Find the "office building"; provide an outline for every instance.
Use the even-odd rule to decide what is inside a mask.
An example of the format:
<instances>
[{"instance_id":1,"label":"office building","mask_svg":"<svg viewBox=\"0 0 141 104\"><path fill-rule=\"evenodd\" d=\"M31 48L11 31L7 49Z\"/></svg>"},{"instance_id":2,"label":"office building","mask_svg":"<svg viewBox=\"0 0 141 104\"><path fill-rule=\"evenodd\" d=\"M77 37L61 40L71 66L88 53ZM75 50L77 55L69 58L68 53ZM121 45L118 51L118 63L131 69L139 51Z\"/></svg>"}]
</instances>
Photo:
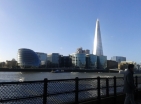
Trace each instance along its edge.
<instances>
[{"instance_id":1,"label":"office building","mask_svg":"<svg viewBox=\"0 0 141 104\"><path fill-rule=\"evenodd\" d=\"M46 65L47 63L47 54L46 53L36 52L36 53L38 56L40 60L40 65Z\"/></svg>"},{"instance_id":2,"label":"office building","mask_svg":"<svg viewBox=\"0 0 141 104\"><path fill-rule=\"evenodd\" d=\"M107 68L107 56L97 56L97 69L98 69L102 70Z\"/></svg>"},{"instance_id":3,"label":"office building","mask_svg":"<svg viewBox=\"0 0 141 104\"><path fill-rule=\"evenodd\" d=\"M53 53L48 55L47 56L47 66L50 67L59 67L60 56L59 53Z\"/></svg>"},{"instance_id":4,"label":"office building","mask_svg":"<svg viewBox=\"0 0 141 104\"><path fill-rule=\"evenodd\" d=\"M111 60L107 60L107 69L117 69L118 67L118 62Z\"/></svg>"},{"instance_id":5,"label":"office building","mask_svg":"<svg viewBox=\"0 0 141 104\"><path fill-rule=\"evenodd\" d=\"M29 67L27 68L35 67L39 67L40 63L40 61L37 55L33 50L22 48L23 49L19 49L18 52L18 65L22 68L26 68Z\"/></svg>"},{"instance_id":6,"label":"office building","mask_svg":"<svg viewBox=\"0 0 141 104\"><path fill-rule=\"evenodd\" d=\"M72 61L70 56L64 56L60 55L60 63L59 67L68 68L72 66Z\"/></svg>"},{"instance_id":7,"label":"office building","mask_svg":"<svg viewBox=\"0 0 141 104\"><path fill-rule=\"evenodd\" d=\"M96 22L95 34L94 41L93 54L99 56L103 55L103 51L102 42L100 28L100 24L98 18Z\"/></svg>"},{"instance_id":8,"label":"office building","mask_svg":"<svg viewBox=\"0 0 141 104\"><path fill-rule=\"evenodd\" d=\"M97 56L92 54L86 54L86 68L91 69L97 69Z\"/></svg>"},{"instance_id":9,"label":"office building","mask_svg":"<svg viewBox=\"0 0 141 104\"><path fill-rule=\"evenodd\" d=\"M73 67L81 68L85 68L86 64L86 54L84 53L74 53L71 55L72 63Z\"/></svg>"},{"instance_id":10,"label":"office building","mask_svg":"<svg viewBox=\"0 0 141 104\"><path fill-rule=\"evenodd\" d=\"M118 56L114 56L110 58L112 59L111 60L115 61L119 63L122 61L126 61L126 57Z\"/></svg>"}]
</instances>

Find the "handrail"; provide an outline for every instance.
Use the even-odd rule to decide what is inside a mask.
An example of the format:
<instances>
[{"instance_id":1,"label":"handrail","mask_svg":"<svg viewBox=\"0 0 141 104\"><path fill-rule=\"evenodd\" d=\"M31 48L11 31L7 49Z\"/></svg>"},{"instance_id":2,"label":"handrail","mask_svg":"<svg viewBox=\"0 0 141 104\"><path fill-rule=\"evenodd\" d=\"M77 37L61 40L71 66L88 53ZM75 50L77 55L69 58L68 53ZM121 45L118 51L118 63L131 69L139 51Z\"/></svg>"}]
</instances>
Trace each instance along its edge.
<instances>
[{"instance_id":1,"label":"handrail","mask_svg":"<svg viewBox=\"0 0 141 104\"><path fill-rule=\"evenodd\" d=\"M47 97L53 97L62 96L67 99L69 100L66 95L67 94L72 94L75 96L74 99L75 104L77 104L81 101L79 101L80 95L82 93L88 93L90 91L97 91L97 98L98 104L100 104L103 97L107 97L114 96L114 100L116 104L116 96L123 93L117 91L118 86L119 87L123 88L123 83L122 84L118 84L118 81L122 80L123 81L123 77L109 77L104 78L98 77L96 78L84 78L66 79L48 80L47 79L36 81L32 81L14 82L0 82L0 94L1 94L0 98L0 102L9 102L15 100L19 100L36 98L41 97L43 100L43 104L47 104L48 100ZM9 93L12 94L13 92L22 90L23 88L29 95L24 95L22 98L22 94L18 97L18 91L17 94L16 92L17 96L13 95L14 96L13 98L11 94L10 96L8 92L6 94L6 91L12 91ZM136 76L134 79L135 81L136 86L140 86L137 84L141 84L139 81L139 78L141 78ZM110 89L111 88L113 89L113 93L111 96ZM101 91L105 91L104 95L101 95ZM136 98L138 98L138 96L136 93ZM38 87L40 87L39 91L38 91ZM5 95L2 95L3 93L7 95ZM87 94L84 96L88 96ZM43 92L38 92L40 91L42 91ZM15 86L19 85L18 86L18 87ZM30 87L30 88L28 87L29 85ZM25 93L27 93L26 92L22 92ZM94 98L96 98L95 95ZM38 84L37 86L35 85ZM21 89L16 89L19 88ZM88 99L83 99L86 100ZM88 81L90 82L87 82ZM22 86L19 86L20 85Z\"/></svg>"}]
</instances>

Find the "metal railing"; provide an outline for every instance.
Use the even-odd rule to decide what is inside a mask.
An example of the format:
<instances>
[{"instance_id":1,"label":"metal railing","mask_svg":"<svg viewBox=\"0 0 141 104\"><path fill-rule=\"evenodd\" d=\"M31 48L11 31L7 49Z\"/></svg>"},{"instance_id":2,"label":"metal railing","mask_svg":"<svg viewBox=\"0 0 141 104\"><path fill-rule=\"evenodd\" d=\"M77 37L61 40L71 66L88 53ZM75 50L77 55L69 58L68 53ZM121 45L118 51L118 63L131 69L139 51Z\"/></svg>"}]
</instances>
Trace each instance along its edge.
<instances>
[{"instance_id":1,"label":"metal railing","mask_svg":"<svg viewBox=\"0 0 141 104\"><path fill-rule=\"evenodd\" d=\"M76 77L75 79L71 79L53 80L49 80L45 79L41 81L34 81L14 82L1 82L0 85L0 104L78 104L87 101L94 100L94 99L98 101L99 104L100 104L101 100L101 98L105 98L110 96L114 96L114 102L116 103L117 94L118 95L123 93L123 87L124 81L122 77L117 77L103 78L99 77L95 78L80 78ZM141 88L141 77L137 77L136 75L135 80L135 85L139 88ZM137 99L138 95L136 92L136 97Z\"/></svg>"}]
</instances>

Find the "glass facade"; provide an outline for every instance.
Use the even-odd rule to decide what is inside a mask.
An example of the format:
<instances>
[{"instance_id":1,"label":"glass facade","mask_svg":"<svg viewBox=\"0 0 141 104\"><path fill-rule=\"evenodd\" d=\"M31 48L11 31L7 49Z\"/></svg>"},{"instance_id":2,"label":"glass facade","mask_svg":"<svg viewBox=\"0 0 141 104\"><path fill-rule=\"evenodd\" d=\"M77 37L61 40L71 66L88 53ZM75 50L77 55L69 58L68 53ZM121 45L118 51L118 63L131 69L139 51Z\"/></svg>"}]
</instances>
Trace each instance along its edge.
<instances>
[{"instance_id":1,"label":"glass facade","mask_svg":"<svg viewBox=\"0 0 141 104\"><path fill-rule=\"evenodd\" d=\"M36 52L36 53L38 56L40 60L40 65L46 65L47 59L47 54L45 53Z\"/></svg>"},{"instance_id":2,"label":"glass facade","mask_svg":"<svg viewBox=\"0 0 141 104\"><path fill-rule=\"evenodd\" d=\"M39 67L40 63L40 61L37 55L33 50L27 49L19 49L18 52L18 65L23 68L28 67Z\"/></svg>"},{"instance_id":3,"label":"glass facade","mask_svg":"<svg viewBox=\"0 0 141 104\"><path fill-rule=\"evenodd\" d=\"M59 54L57 53L53 53L52 56L52 63L59 64Z\"/></svg>"},{"instance_id":4,"label":"glass facade","mask_svg":"<svg viewBox=\"0 0 141 104\"><path fill-rule=\"evenodd\" d=\"M47 55L47 63L48 67L59 67L59 63L60 59L59 60L60 56L59 53L53 53L49 55Z\"/></svg>"},{"instance_id":5,"label":"glass facade","mask_svg":"<svg viewBox=\"0 0 141 104\"><path fill-rule=\"evenodd\" d=\"M122 61L126 61L126 57L118 56L114 56L110 58L112 59L111 60L115 61L119 63Z\"/></svg>"},{"instance_id":6,"label":"glass facade","mask_svg":"<svg viewBox=\"0 0 141 104\"><path fill-rule=\"evenodd\" d=\"M94 43L93 54L96 55L100 56L103 55L103 51L102 42L100 28L100 24L98 19L96 22L95 34Z\"/></svg>"},{"instance_id":7,"label":"glass facade","mask_svg":"<svg viewBox=\"0 0 141 104\"><path fill-rule=\"evenodd\" d=\"M60 63L59 67L72 67L71 64L72 66L71 62L72 63L70 56L60 56Z\"/></svg>"},{"instance_id":8,"label":"glass facade","mask_svg":"<svg viewBox=\"0 0 141 104\"><path fill-rule=\"evenodd\" d=\"M107 56L97 56L97 69L106 69L107 67Z\"/></svg>"},{"instance_id":9,"label":"glass facade","mask_svg":"<svg viewBox=\"0 0 141 104\"><path fill-rule=\"evenodd\" d=\"M87 54L86 57L86 67L92 69L97 69L97 56L92 54Z\"/></svg>"},{"instance_id":10,"label":"glass facade","mask_svg":"<svg viewBox=\"0 0 141 104\"><path fill-rule=\"evenodd\" d=\"M72 61L72 65L75 67L85 68L86 64L86 54L82 53L76 53L71 55Z\"/></svg>"}]
</instances>

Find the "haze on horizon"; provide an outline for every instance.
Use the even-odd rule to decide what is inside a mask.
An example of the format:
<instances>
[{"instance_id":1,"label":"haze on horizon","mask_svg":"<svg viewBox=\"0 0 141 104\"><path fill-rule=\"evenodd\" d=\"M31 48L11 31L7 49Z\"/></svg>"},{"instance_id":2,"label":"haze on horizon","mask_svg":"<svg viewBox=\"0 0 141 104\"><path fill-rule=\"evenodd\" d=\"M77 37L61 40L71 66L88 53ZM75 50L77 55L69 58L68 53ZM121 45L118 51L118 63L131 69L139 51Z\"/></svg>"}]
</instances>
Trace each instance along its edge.
<instances>
[{"instance_id":1,"label":"haze on horizon","mask_svg":"<svg viewBox=\"0 0 141 104\"><path fill-rule=\"evenodd\" d=\"M125 56L127 59L127 61L135 61L139 63L141 60L141 50L140 46L141 42L141 28L140 30L141 24L141 11L140 13L141 7L141 1L137 0L120 1L118 0L100 0L102 1L96 0L33 0L0 0L0 61L10 60L13 58L17 59L17 52L19 48L28 48L33 50L37 52L52 53L59 53L63 55L67 55L75 52L77 47L83 47L83 49L90 49L92 54L93 46L94 36L96 20L99 19L100 23L101 35L102 39L103 51L104 55L108 56L109 60L112 56Z\"/></svg>"}]
</instances>

